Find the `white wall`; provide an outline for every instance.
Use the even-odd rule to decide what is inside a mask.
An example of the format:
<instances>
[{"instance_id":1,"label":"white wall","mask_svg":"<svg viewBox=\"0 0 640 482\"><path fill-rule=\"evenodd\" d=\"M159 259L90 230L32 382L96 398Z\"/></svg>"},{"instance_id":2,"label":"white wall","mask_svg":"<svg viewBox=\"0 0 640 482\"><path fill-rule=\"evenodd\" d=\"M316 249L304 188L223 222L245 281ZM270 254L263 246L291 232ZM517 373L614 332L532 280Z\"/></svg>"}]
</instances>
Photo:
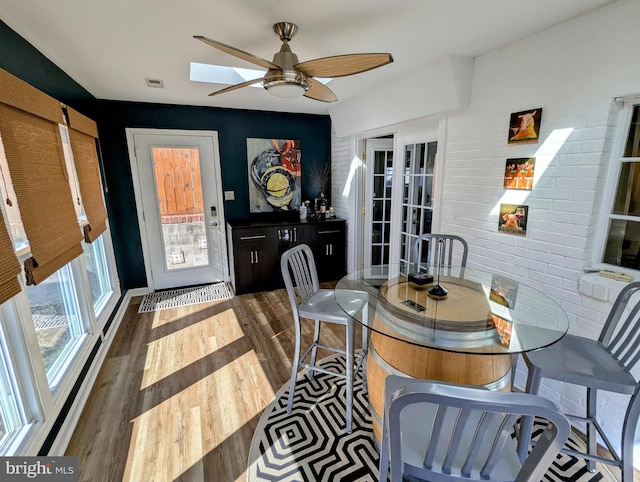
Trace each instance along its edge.
<instances>
[{"instance_id":1,"label":"white wall","mask_svg":"<svg viewBox=\"0 0 640 482\"><path fill-rule=\"evenodd\" d=\"M640 90L640 65L633 60L640 48L637 22L640 17L640 2L624 0L476 58L473 78L471 106L466 112L449 116L441 231L464 235L470 246L469 266L502 273L543 291L561 304L569 316L571 333L596 338L612 301L623 284L583 273L583 268L591 264L604 182L606 177L618 106L613 98ZM507 145L507 139L510 113L543 107L539 144ZM536 182L531 192L503 190L502 182L506 158L536 156ZM526 238L497 232L499 203L512 201L530 206ZM603 418L603 425L613 441L618 439L626 406L625 398L601 396L598 407ZM585 405L584 391L557 383L544 383L542 393L572 411ZM524 363L520 363L515 384L523 388L525 379Z\"/></svg>"},{"instance_id":2,"label":"white wall","mask_svg":"<svg viewBox=\"0 0 640 482\"><path fill-rule=\"evenodd\" d=\"M416 69L410 74L399 77L395 82L377 86L350 99L330 106L329 111L338 136L346 136L365 131L371 131L386 126L416 119L429 115L434 115L468 108L471 91L471 78L473 70L473 58L458 55L446 55Z\"/></svg>"},{"instance_id":3,"label":"white wall","mask_svg":"<svg viewBox=\"0 0 640 482\"><path fill-rule=\"evenodd\" d=\"M338 137L332 126L332 158L331 181L332 190L331 195L331 201L337 217L346 219L347 223L347 270L352 271L356 269L354 243L357 238L355 229L357 220L355 214L357 199L357 189L358 177L355 176L355 172L350 176L352 168L354 146L351 137Z\"/></svg>"},{"instance_id":4,"label":"white wall","mask_svg":"<svg viewBox=\"0 0 640 482\"><path fill-rule=\"evenodd\" d=\"M444 154L443 207L439 231L463 235L470 244L469 266L503 274L543 291L560 303L569 316L571 333L596 338L622 283L582 272L598 256L594 249L601 199L609 162L618 107L615 97L640 91L640 37L637 26L640 18L640 1L620 0L607 6L476 58L474 65L470 106L466 111L446 115L446 129L439 148ZM539 144L507 145L510 113L543 107ZM502 184L506 158L536 156L536 183L532 191L505 191ZM499 203L511 202L530 206L526 238L497 231ZM602 424L612 440L618 440L626 406L626 397L601 396L598 409L603 419ZM541 393L559 403L569 412L585 405L583 391L557 383L545 383ZM521 361L515 384L524 387L525 367Z\"/></svg>"}]
</instances>

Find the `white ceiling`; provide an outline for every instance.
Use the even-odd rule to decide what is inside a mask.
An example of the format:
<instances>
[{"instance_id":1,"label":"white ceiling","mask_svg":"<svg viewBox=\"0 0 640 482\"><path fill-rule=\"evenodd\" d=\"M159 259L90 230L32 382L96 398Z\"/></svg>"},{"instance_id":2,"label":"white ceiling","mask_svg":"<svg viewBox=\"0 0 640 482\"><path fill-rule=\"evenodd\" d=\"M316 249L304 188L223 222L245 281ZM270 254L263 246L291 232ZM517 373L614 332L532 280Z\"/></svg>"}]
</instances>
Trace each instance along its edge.
<instances>
[{"instance_id":1,"label":"white ceiling","mask_svg":"<svg viewBox=\"0 0 640 482\"><path fill-rule=\"evenodd\" d=\"M474 57L609 3L613 0L536 0L532 2L515 0L141 0L2 0L1 19L97 98L104 99L326 114L328 104L304 98L279 99L258 88L244 88L212 98L207 95L225 85L189 81L190 61L249 68L254 66L193 39L193 35L203 35L269 60L282 44L271 29L275 22L289 21L299 25L299 32L290 44L300 61L341 54L369 52L391 52L395 63L361 74L335 79L328 84L341 102L394 77L409 75L419 67L445 54L459 54ZM165 88L157 89L146 87L145 78L163 79ZM420 79L415 78L415 86L419 89Z\"/></svg>"}]
</instances>

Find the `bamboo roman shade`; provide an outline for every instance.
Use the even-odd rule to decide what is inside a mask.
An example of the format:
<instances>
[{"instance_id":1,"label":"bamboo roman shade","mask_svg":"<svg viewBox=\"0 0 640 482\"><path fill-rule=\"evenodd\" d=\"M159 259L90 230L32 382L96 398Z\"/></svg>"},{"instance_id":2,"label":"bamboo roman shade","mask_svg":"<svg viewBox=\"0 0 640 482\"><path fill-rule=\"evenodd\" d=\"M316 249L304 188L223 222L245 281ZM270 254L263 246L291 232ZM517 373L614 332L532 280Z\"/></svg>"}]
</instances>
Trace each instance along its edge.
<instances>
[{"instance_id":1,"label":"bamboo roman shade","mask_svg":"<svg viewBox=\"0 0 640 482\"><path fill-rule=\"evenodd\" d=\"M24 263L27 285L38 284L83 252L81 244L82 238L74 208L63 154L59 126L63 121L61 106L59 102L4 71L0 69L0 133L4 145L13 186L17 199L21 217L30 247L31 255Z\"/></svg>"},{"instance_id":2,"label":"bamboo roman shade","mask_svg":"<svg viewBox=\"0 0 640 482\"><path fill-rule=\"evenodd\" d=\"M102 186L99 169L99 164L96 144L97 128L95 122L72 109L67 107L67 112L69 124L69 135L74 158L77 175L84 208L88 223L83 228L84 238L87 243L91 243L106 230L107 215L102 194Z\"/></svg>"},{"instance_id":3,"label":"bamboo roman shade","mask_svg":"<svg viewBox=\"0 0 640 482\"><path fill-rule=\"evenodd\" d=\"M21 291L21 287L17 277L21 271L20 265L15 255L14 248L7 230L5 222L0 209L0 305Z\"/></svg>"}]
</instances>

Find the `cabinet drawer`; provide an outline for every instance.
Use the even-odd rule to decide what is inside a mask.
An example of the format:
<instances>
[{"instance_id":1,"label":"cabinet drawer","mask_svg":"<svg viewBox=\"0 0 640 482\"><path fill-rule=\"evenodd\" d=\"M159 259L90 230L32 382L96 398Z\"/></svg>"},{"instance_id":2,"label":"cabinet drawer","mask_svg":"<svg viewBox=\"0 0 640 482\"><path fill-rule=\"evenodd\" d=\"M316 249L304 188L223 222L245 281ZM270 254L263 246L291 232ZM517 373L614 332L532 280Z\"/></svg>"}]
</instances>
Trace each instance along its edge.
<instances>
[{"instance_id":1,"label":"cabinet drawer","mask_svg":"<svg viewBox=\"0 0 640 482\"><path fill-rule=\"evenodd\" d=\"M248 228L246 229L234 229L233 238L234 247L240 248L262 246L271 244L273 241L273 228Z\"/></svg>"}]
</instances>

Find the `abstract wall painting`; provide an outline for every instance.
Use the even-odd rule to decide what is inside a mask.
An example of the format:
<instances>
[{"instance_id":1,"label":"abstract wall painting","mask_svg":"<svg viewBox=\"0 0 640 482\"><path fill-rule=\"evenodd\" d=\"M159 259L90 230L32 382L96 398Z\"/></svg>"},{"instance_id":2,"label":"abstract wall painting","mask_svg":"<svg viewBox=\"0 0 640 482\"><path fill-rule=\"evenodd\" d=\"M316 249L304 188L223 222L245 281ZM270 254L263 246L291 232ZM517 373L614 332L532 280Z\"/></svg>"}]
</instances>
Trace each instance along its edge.
<instances>
[{"instance_id":1,"label":"abstract wall painting","mask_svg":"<svg viewBox=\"0 0 640 482\"><path fill-rule=\"evenodd\" d=\"M247 154L250 213L259 213L285 211L299 208L301 201L301 153L300 140L247 138Z\"/></svg>"}]
</instances>

